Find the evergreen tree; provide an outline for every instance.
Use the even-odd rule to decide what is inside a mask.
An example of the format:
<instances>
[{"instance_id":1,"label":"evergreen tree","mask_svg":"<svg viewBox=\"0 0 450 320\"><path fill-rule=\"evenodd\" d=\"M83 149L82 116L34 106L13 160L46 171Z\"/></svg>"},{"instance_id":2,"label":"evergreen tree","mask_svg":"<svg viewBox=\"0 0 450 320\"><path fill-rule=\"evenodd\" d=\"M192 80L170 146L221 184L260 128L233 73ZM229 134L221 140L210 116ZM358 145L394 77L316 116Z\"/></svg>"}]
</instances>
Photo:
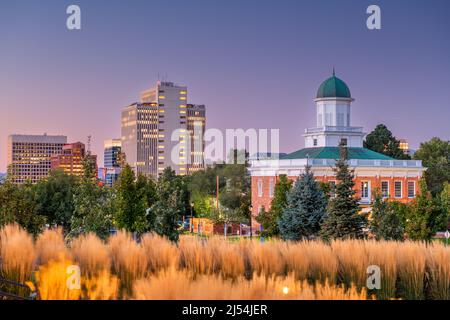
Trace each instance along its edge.
<instances>
[{"instance_id":1,"label":"evergreen tree","mask_svg":"<svg viewBox=\"0 0 450 320\"><path fill-rule=\"evenodd\" d=\"M403 240L404 229L403 226L402 217L396 209L397 206L391 202L391 203L383 199L381 194L379 190L375 190L374 193L374 202L373 202L371 219L369 223L370 230L377 240Z\"/></svg>"},{"instance_id":2,"label":"evergreen tree","mask_svg":"<svg viewBox=\"0 0 450 320\"><path fill-rule=\"evenodd\" d=\"M287 204L278 223L281 236L286 240L298 240L311 238L318 234L322 220L325 214L327 204L325 195L319 185L315 180L309 166L307 166L305 173L302 173L292 189L289 193L287 199Z\"/></svg>"},{"instance_id":3,"label":"evergreen tree","mask_svg":"<svg viewBox=\"0 0 450 320\"><path fill-rule=\"evenodd\" d=\"M336 166L334 169L336 175L337 183L335 190L335 197L331 198L328 205L327 214L322 225L321 236L326 239L364 238L364 231L367 221L366 215L359 213L359 207L358 203L359 199L355 196L356 192L354 189L355 184L353 171L349 167L347 163L347 148L341 145L340 150L341 156L336 162Z\"/></svg>"},{"instance_id":4,"label":"evergreen tree","mask_svg":"<svg viewBox=\"0 0 450 320\"><path fill-rule=\"evenodd\" d=\"M271 205L270 210L266 211L263 207L256 219L261 225L264 228L260 235L267 237L274 236L278 236L280 233L278 225L278 221L281 216L283 211L287 205L287 196L292 187L292 181L288 179L286 175L280 175L276 184L275 183L274 196Z\"/></svg>"}]
</instances>

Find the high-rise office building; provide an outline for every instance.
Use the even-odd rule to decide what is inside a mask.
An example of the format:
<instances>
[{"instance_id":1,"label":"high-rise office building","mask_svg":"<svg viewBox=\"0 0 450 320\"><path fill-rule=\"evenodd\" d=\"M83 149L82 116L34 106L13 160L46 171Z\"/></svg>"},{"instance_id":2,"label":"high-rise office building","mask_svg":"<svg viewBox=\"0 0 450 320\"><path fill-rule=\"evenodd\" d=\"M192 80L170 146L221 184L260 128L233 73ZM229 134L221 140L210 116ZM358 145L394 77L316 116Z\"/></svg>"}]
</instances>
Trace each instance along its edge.
<instances>
[{"instance_id":1,"label":"high-rise office building","mask_svg":"<svg viewBox=\"0 0 450 320\"><path fill-rule=\"evenodd\" d=\"M106 185L111 186L116 182L119 176L121 167L120 159L121 153L121 139L111 139L104 142L104 160L103 177Z\"/></svg>"},{"instance_id":2,"label":"high-rise office building","mask_svg":"<svg viewBox=\"0 0 450 320\"><path fill-rule=\"evenodd\" d=\"M158 123L159 111L156 103L135 103L122 110L121 126L122 144L122 151L125 155L125 160L136 172L156 177L158 173L158 139L164 139L163 135L158 133Z\"/></svg>"},{"instance_id":3,"label":"high-rise office building","mask_svg":"<svg viewBox=\"0 0 450 320\"><path fill-rule=\"evenodd\" d=\"M190 160L187 167L188 173L191 173L200 170L204 169L204 155L205 143L204 139L206 124L206 109L204 105L198 105L188 104L187 107L187 122L186 120L187 129L190 139L190 149L189 147Z\"/></svg>"},{"instance_id":4,"label":"high-rise office building","mask_svg":"<svg viewBox=\"0 0 450 320\"><path fill-rule=\"evenodd\" d=\"M203 148L205 117L205 106L187 105L188 90L186 86L177 85L171 82L164 82L158 81L155 87L141 93L141 101L124 108L122 112L122 151L125 155L126 161L139 173L151 175L157 178L166 167L170 167L178 174L183 175L203 167L203 149L195 154L195 163L191 163L193 139L197 141L196 146Z\"/></svg>"},{"instance_id":5,"label":"high-rise office building","mask_svg":"<svg viewBox=\"0 0 450 320\"><path fill-rule=\"evenodd\" d=\"M27 182L35 183L44 178L48 177L51 167L51 157L62 152L63 145L67 143L67 136L53 136L45 134L43 135L10 135L8 138L8 157L7 161L8 169L8 178L13 183L19 184Z\"/></svg>"},{"instance_id":6,"label":"high-rise office building","mask_svg":"<svg viewBox=\"0 0 450 320\"><path fill-rule=\"evenodd\" d=\"M67 144L64 145L60 154L54 155L51 158L51 169L62 169L65 173L76 176L82 176L84 173L83 161L87 155L88 156L91 157L91 161L95 164L95 172L97 176L97 155L88 155L84 144L80 142L75 143Z\"/></svg>"},{"instance_id":7,"label":"high-rise office building","mask_svg":"<svg viewBox=\"0 0 450 320\"><path fill-rule=\"evenodd\" d=\"M104 143L104 167L112 168L116 168L120 167L120 159L119 159L121 151L121 139L109 139L111 140L106 140Z\"/></svg>"}]
</instances>

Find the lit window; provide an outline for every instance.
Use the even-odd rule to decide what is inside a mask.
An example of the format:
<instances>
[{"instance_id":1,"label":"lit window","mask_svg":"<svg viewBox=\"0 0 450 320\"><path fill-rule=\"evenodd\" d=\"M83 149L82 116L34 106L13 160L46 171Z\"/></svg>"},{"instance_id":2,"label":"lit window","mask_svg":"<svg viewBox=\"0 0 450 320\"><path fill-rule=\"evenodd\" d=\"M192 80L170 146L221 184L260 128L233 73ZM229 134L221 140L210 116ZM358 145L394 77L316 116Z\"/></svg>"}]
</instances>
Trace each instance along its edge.
<instances>
[{"instance_id":1,"label":"lit window","mask_svg":"<svg viewBox=\"0 0 450 320\"><path fill-rule=\"evenodd\" d=\"M188 98L185 97L180 97L180 100L184 101Z\"/></svg>"},{"instance_id":2,"label":"lit window","mask_svg":"<svg viewBox=\"0 0 450 320\"><path fill-rule=\"evenodd\" d=\"M395 198L401 198L402 196L402 182L400 181L395 181L394 186L394 194Z\"/></svg>"},{"instance_id":3,"label":"lit window","mask_svg":"<svg viewBox=\"0 0 450 320\"><path fill-rule=\"evenodd\" d=\"M408 189L408 198L414 198L415 196L415 182L413 181L408 181L407 187Z\"/></svg>"},{"instance_id":4,"label":"lit window","mask_svg":"<svg viewBox=\"0 0 450 320\"><path fill-rule=\"evenodd\" d=\"M381 194L383 198L388 198L389 196L389 182L387 181L382 181L381 184Z\"/></svg>"},{"instance_id":5,"label":"lit window","mask_svg":"<svg viewBox=\"0 0 450 320\"><path fill-rule=\"evenodd\" d=\"M160 94L159 99L165 99L166 97L162 95L161 96Z\"/></svg>"},{"instance_id":6,"label":"lit window","mask_svg":"<svg viewBox=\"0 0 450 320\"><path fill-rule=\"evenodd\" d=\"M187 91L180 91L180 94L184 95L187 94Z\"/></svg>"},{"instance_id":7,"label":"lit window","mask_svg":"<svg viewBox=\"0 0 450 320\"><path fill-rule=\"evenodd\" d=\"M368 199L369 197L369 182L365 181L364 181L362 182L361 183L361 198Z\"/></svg>"}]
</instances>

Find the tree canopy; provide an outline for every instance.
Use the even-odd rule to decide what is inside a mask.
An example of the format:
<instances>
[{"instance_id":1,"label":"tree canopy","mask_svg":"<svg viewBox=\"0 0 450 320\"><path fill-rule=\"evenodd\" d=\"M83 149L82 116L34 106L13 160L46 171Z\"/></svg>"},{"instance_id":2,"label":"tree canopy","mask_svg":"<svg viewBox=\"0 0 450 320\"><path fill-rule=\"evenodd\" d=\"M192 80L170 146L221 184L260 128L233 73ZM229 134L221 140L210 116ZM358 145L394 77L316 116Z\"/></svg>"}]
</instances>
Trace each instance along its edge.
<instances>
[{"instance_id":1,"label":"tree canopy","mask_svg":"<svg viewBox=\"0 0 450 320\"><path fill-rule=\"evenodd\" d=\"M364 147L376 152L381 153L396 159L410 159L410 156L404 153L400 148L400 142L395 138L390 130L383 124L378 124L375 129L366 136L364 143Z\"/></svg>"}]
</instances>

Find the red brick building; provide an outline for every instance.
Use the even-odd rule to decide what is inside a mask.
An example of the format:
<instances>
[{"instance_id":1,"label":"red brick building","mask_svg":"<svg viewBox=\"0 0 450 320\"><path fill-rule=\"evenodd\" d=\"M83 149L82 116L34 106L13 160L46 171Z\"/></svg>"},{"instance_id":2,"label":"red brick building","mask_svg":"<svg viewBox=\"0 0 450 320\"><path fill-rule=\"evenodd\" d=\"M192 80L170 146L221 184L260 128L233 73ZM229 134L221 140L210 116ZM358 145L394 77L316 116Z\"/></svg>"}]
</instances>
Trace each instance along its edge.
<instances>
[{"instance_id":1,"label":"red brick building","mask_svg":"<svg viewBox=\"0 0 450 320\"><path fill-rule=\"evenodd\" d=\"M269 209L273 198L275 185L279 176L283 174L295 181L308 165L318 181L330 183L337 183L333 169L335 162L339 157L339 144L346 145L348 152L348 163L354 171L355 177L355 188L359 197L362 210L370 210L372 199L372 191L376 188L380 190L384 198L399 201L405 203L412 201L419 191L419 181L425 169L419 160L398 160L367 149L363 147L363 138L365 134L362 127L351 127L350 122L350 105L354 101L346 84L335 76L334 71L332 77L324 81L319 88L315 101L317 114L316 121L318 126L305 130L305 148L292 153L273 157L254 157L250 162L250 170L252 178L252 216L256 217L262 208ZM253 230L259 230L259 224L254 220L253 225Z\"/></svg>"},{"instance_id":2,"label":"red brick building","mask_svg":"<svg viewBox=\"0 0 450 320\"><path fill-rule=\"evenodd\" d=\"M62 169L66 173L71 175L80 176L84 174L83 165L83 160L87 155L84 143L79 142L75 142L77 143L66 144L63 146L61 154L52 156L51 161L51 169ZM95 164L95 171L97 176L97 155L89 155Z\"/></svg>"}]
</instances>

